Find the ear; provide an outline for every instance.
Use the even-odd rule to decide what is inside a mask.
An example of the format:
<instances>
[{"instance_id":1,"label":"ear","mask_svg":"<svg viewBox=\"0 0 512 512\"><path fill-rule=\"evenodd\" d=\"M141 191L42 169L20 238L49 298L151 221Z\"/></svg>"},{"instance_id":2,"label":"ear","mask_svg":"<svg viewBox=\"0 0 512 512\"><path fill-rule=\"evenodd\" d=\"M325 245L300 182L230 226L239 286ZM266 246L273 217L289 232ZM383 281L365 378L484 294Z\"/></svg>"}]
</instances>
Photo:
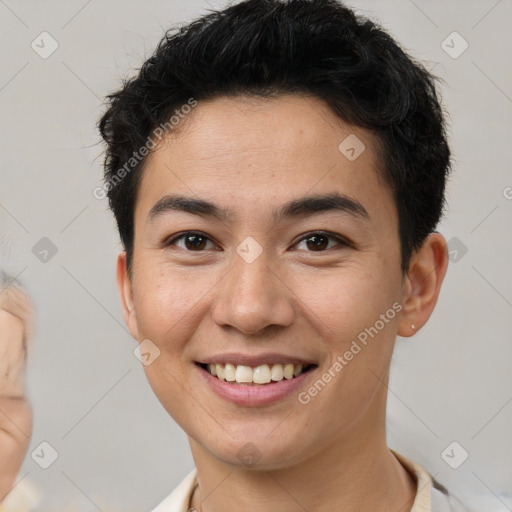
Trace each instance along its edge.
<instances>
[{"instance_id":1,"label":"ear","mask_svg":"<svg viewBox=\"0 0 512 512\"><path fill-rule=\"evenodd\" d=\"M128 273L126 254L124 250L118 255L117 264L117 286L121 301L123 318L132 336L137 340L139 339L139 333L136 313L134 304L133 295L132 283Z\"/></svg>"},{"instance_id":2,"label":"ear","mask_svg":"<svg viewBox=\"0 0 512 512\"><path fill-rule=\"evenodd\" d=\"M426 239L422 246L412 256L408 273L404 279L402 303L403 307L398 330L398 335L405 337L411 336L421 328L428 320L432 313L437 302L441 287L448 265L448 252L446 240L440 233L432 233Z\"/></svg>"}]
</instances>

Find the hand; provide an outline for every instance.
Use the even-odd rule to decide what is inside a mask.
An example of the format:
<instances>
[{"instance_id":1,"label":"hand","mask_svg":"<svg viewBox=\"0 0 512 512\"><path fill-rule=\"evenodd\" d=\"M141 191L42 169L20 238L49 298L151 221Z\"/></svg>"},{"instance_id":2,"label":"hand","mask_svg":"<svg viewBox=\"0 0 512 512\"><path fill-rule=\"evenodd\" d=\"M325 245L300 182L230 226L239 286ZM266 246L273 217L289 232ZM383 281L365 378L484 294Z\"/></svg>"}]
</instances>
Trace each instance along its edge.
<instances>
[{"instance_id":1,"label":"hand","mask_svg":"<svg viewBox=\"0 0 512 512\"><path fill-rule=\"evenodd\" d=\"M0 397L16 397L24 395L24 371L26 360L26 353L24 340L25 334L25 326L21 319L4 310L0 309Z\"/></svg>"},{"instance_id":2,"label":"hand","mask_svg":"<svg viewBox=\"0 0 512 512\"><path fill-rule=\"evenodd\" d=\"M0 308L0 454L0 502L2 502L13 486L26 453L30 438L32 426L32 412L24 392L24 372L26 364L26 325L19 317Z\"/></svg>"},{"instance_id":3,"label":"hand","mask_svg":"<svg viewBox=\"0 0 512 512\"><path fill-rule=\"evenodd\" d=\"M32 427L32 412L29 404L25 397L0 397L0 453L3 455L0 458L0 504L13 486L26 453L30 439Z\"/></svg>"}]
</instances>

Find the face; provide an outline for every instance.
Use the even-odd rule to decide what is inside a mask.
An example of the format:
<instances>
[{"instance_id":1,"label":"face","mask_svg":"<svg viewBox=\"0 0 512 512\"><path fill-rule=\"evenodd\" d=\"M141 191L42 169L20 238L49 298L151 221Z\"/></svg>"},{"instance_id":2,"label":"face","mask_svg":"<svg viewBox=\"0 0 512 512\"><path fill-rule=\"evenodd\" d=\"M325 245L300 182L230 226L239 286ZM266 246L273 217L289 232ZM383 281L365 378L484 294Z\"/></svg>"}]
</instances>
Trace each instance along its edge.
<instances>
[{"instance_id":1,"label":"face","mask_svg":"<svg viewBox=\"0 0 512 512\"><path fill-rule=\"evenodd\" d=\"M180 130L148 157L140 184L134 216L135 229L132 279L127 278L123 254L118 261L118 275L126 322L152 362L144 367L148 380L163 406L199 447L223 462L240 465L249 441L261 467L276 468L300 462L364 431L383 428L385 409L385 381L398 328L404 285L401 273L397 210L390 190L381 178L381 160L370 132L341 122L324 104L312 98L289 95L274 99L224 98L198 104ZM229 382L212 375L209 369L230 379L261 382ZM297 375L290 379L290 363Z\"/></svg>"}]
</instances>

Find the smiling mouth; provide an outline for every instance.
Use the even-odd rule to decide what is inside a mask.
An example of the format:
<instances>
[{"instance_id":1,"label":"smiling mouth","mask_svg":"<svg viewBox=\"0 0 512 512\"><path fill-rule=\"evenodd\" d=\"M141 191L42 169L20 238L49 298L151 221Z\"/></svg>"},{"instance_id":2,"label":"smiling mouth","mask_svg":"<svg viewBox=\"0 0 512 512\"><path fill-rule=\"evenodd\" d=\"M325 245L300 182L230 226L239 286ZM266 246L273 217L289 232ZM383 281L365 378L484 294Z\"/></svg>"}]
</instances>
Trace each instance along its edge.
<instances>
[{"instance_id":1,"label":"smiling mouth","mask_svg":"<svg viewBox=\"0 0 512 512\"><path fill-rule=\"evenodd\" d=\"M271 365L265 364L254 367L243 365L235 365L230 363L222 364L216 363L208 364L196 363L202 368L218 379L232 384L251 385L266 385L286 380L291 380L299 376L316 368L317 364L273 364Z\"/></svg>"}]
</instances>

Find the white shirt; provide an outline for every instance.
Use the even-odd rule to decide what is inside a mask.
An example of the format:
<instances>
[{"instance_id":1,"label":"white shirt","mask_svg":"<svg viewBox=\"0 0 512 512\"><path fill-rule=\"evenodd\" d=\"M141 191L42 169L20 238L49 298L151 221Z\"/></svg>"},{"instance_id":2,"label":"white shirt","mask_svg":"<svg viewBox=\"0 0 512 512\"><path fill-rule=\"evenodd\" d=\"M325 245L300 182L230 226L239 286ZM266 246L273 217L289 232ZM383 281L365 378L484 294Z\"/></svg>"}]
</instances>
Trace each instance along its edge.
<instances>
[{"instance_id":1,"label":"white shirt","mask_svg":"<svg viewBox=\"0 0 512 512\"><path fill-rule=\"evenodd\" d=\"M41 493L39 487L28 478L24 477L20 478L18 474L18 480L14 487L0 504L0 512L29 512L34 509L39 504L41 497Z\"/></svg>"},{"instance_id":2,"label":"white shirt","mask_svg":"<svg viewBox=\"0 0 512 512\"><path fill-rule=\"evenodd\" d=\"M417 492L410 512L463 512L464 509L459 507L446 495L432 486L432 479L428 473L418 464L393 451L393 453L399 461L409 472L415 476L417 484ZM197 483L195 468L184 479L173 492L158 505L152 512L188 512L191 497L194 489Z\"/></svg>"}]
</instances>

